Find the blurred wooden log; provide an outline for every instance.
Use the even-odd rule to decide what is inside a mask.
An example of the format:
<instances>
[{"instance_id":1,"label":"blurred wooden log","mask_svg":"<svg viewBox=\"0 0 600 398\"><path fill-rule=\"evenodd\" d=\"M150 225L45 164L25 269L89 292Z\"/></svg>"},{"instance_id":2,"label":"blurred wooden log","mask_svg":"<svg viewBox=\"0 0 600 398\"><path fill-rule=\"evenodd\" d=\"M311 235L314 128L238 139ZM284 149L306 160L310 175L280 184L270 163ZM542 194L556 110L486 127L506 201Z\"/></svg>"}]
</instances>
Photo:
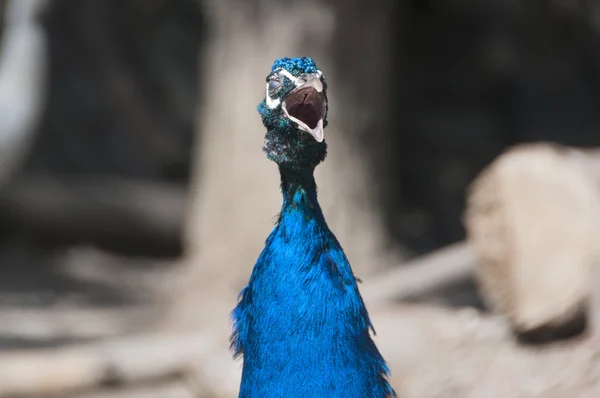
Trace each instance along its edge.
<instances>
[{"instance_id":1,"label":"blurred wooden log","mask_svg":"<svg viewBox=\"0 0 600 398\"><path fill-rule=\"evenodd\" d=\"M474 253L465 243L461 242L441 249L374 276L365 281L361 288L361 293L369 306L383 305L386 301L408 299L435 292L467 280L471 277L476 266L476 258Z\"/></svg>"},{"instance_id":2,"label":"blurred wooden log","mask_svg":"<svg viewBox=\"0 0 600 398\"><path fill-rule=\"evenodd\" d=\"M222 393L227 384L236 384L236 377L228 378L232 373L223 368L236 366L228 352L224 355L216 349L213 340L206 335L197 334L131 336L118 340L98 342L67 348L4 353L0 358L0 397L5 398L32 397L64 397L70 394L105 386L130 385L179 377L194 377L194 372L200 366L199 372L205 375L200 379L196 378L195 382L203 384L195 387L210 392L215 396L228 396Z\"/></svg>"},{"instance_id":3,"label":"blurred wooden log","mask_svg":"<svg viewBox=\"0 0 600 398\"><path fill-rule=\"evenodd\" d=\"M75 394L64 398L199 398L184 382L178 380L159 383L152 383L148 385L124 388L110 388L102 389L97 391Z\"/></svg>"},{"instance_id":4,"label":"blurred wooden log","mask_svg":"<svg viewBox=\"0 0 600 398\"><path fill-rule=\"evenodd\" d=\"M508 151L482 172L470 188L465 219L469 244L473 247L479 259L476 273L484 298L490 306L507 317L516 333L525 339L542 340L574 334L582 330L586 321L585 313L591 291L592 267L599 258L598 242L600 235L600 175L592 165L597 164L595 152L586 152L554 145L539 144L519 146Z\"/></svg>"},{"instance_id":5,"label":"blurred wooden log","mask_svg":"<svg viewBox=\"0 0 600 398\"><path fill-rule=\"evenodd\" d=\"M4 219L38 235L46 241L59 240L74 243L89 241L122 251L141 251L145 254L179 255L181 251L181 235L186 203L186 193L183 187L165 183L124 180L95 177L85 177L38 175L30 174L16 179L0 193L0 214Z\"/></svg>"},{"instance_id":6,"label":"blurred wooden log","mask_svg":"<svg viewBox=\"0 0 600 398\"><path fill-rule=\"evenodd\" d=\"M35 307L29 303L20 303L20 305L9 306L5 304L0 310L0 335L2 339L0 351L12 345L6 343L12 340L23 341L35 346L40 346L52 342L90 340L112 337L128 332L130 330L124 325L123 318L134 323L142 323L152 315L148 309L137 306L130 308L126 307L106 308L72 308L50 309L39 304Z\"/></svg>"}]
</instances>

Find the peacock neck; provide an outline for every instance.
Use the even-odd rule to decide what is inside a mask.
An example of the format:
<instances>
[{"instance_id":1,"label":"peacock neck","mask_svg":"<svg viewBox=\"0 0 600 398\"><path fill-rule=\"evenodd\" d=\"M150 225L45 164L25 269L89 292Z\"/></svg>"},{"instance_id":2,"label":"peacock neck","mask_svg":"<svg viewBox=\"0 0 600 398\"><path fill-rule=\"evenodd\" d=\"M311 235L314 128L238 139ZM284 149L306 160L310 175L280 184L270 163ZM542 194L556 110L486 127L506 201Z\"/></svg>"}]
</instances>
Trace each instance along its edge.
<instances>
[{"instance_id":1,"label":"peacock neck","mask_svg":"<svg viewBox=\"0 0 600 398\"><path fill-rule=\"evenodd\" d=\"M320 220L324 221L321 209L317 199L317 188L314 176L314 168L309 168L293 169L284 167L280 165L279 167L281 178L281 187L283 198L282 215L289 211L298 210L311 213Z\"/></svg>"}]
</instances>

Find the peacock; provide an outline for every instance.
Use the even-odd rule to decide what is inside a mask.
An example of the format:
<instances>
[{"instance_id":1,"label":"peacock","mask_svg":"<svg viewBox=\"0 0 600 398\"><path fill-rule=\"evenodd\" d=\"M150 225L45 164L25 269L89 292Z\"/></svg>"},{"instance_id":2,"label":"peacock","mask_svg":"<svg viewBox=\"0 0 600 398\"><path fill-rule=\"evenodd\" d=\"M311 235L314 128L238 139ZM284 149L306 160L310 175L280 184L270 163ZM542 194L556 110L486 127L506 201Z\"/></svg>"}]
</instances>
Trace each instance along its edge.
<instances>
[{"instance_id":1,"label":"peacock","mask_svg":"<svg viewBox=\"0 0 600 398\"><path fill-rule=\"evenodd\" d=\"M390 370L369 334L373 327L357 285L357 281L341 245L328 227L317 199L317 188L313 174L317 165L325 159L327 147L324 138L328 110L327 85L323 74L310 57L290 58L276 59L266 80L266 96L257 109L267 130L264 142L264 151L269 159L277 163L280 172L283 204L275 226L253 269L249 282L240 293L237 306L232 312L233 330L231 344L235 356L244 356L239 397L246 398L294 397L333 398L397 397L388 380Z\"/></svg>"}]
</instances>

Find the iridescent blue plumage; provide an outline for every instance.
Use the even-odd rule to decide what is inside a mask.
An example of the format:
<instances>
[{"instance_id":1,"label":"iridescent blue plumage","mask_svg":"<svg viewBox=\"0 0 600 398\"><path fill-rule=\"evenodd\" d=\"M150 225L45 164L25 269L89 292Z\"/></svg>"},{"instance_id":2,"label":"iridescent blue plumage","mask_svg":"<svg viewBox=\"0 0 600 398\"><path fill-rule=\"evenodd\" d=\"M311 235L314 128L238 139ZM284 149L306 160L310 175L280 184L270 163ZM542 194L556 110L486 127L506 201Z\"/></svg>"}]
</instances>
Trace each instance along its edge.
<instances>
[{"instance_id":1,"label":"iridescent blue plumage","mask_svg":"<svg viewBox=\"0 0 600 398\"><path fill-rule=\"evenodd\" d=\"M245 398L298 397L331 398L396 397L386 378L388 373L387 366L370 336L371 323L351 268L341 246L327 225L317 199L317 190L313 174L315 166L325 158L326 144L318 141L295 124L295 115L302 121L318 116L325 122L327 111L321 100L326 98L324 79L310 58L285 58L274 63L273 73L283 67L288 72L269 78L278 80L279 90L269 90L276 85L267 85L267 96L271 96L270 106L264 100L258 108L267 129L265 148L269 158L277 162L280 170L283 205L278 221L254 267L249 283L240 294L240 300L233 313L234 329L232 344L236 354L244 357L242 381L239 396ZM322 91L306 89L304 81L318 78L323 84ZM306 73L313 74L298 81L286 81ZM272 102L277 98L283 99L283 103ZM312 87L322 87L313 80Z\"/></svg>"}]
</instances>

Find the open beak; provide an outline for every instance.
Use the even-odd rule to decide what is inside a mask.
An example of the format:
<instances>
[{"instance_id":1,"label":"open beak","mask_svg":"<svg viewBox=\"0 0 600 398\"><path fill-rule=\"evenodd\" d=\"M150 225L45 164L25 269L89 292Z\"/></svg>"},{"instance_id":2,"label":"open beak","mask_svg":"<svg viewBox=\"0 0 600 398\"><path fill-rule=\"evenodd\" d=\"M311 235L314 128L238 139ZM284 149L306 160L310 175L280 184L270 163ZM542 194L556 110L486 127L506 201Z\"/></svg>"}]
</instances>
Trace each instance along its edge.
<instances>
[{"instance_id":1,"label":"open beak","mask_svg":"<svg viewBox=\"0 0 600 398\"><path fill-rule=\"evenodd\" d=\"M323 85L320 79L315 77L290 92L285 98L282 104L282 107L287 117L298 125L298 128L312 135L317 142L322 142L324 138L323 129L323 122L326 110L326 100L323 94Z\"/></svg>"}]
</instances>

